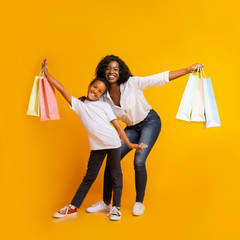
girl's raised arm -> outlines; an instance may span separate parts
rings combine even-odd
[[[45,60],[44,58],[43,66],[44,74],[47,79],[51,85],[57,89],[62,95],[71,106],[71,94],[64,88],[62,84],[52,77],[48,72],[48,68],[47,64],[48,62],[47,57]]]

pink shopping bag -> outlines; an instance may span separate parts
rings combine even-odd
[[[58,109],[56,97],[54,89],[50,84],[47,79],[42,77],[39,81],[40,87],[40,112],[41,120],[44,121],[49,120],[53,120],[60,119]]]

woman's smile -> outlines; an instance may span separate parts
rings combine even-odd
[[[119,77],[119,66],[118,62],[114,61],[111,61],[108,65],[105,71],[105,76],[108,82],[113,83],[117,82],[117,81]]]

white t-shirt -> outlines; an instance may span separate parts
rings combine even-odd
[[[117,118],[116,117],[113,112],[109,104],[101,101],[90,101],[86,100],[83,102],[73,97],[72,96],[71,101],[72,106],[70,106],[77,114],[83,125],[87,133],[90,147],[91,150],[111,149],[115,148],[119,148],[121,145],[120,139],[114,127],[109,123],[113,120]]]
[[[143,94],[143,90],[150,87],[157,87],[165,85],[169,82],[169,70],[161,73],[145,77],[140,77],[134,76],[129,78],[128,81],[120,85],[120,90],[121,94],[120,99],[120,103],[121,107],[114,105],[109,93],[108,91],[100,100],[106,102],[110,104],[114,113],[118,119],[124,122],[129,126],[135,125],[144,120],[147,116],[149,112],[152,108],[148,103]]]

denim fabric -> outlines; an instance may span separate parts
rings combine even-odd
[[[146,118],[141,122],[133,126],[126,127],[125,132],[127,136],[132,143],[136,143],[138,144],[143,143],[149,146],[146,149],[145,147],[143,152],[136,150],[134,158],[135,179],[136,193],[136,202],[143,202],[144,198],[146,185],[147,181],[147,173],[145,163],[148,156],[158,137],[161,130],[161,122],[160,118],[157,113],[153,110],[151,110]],[[111,175],[110,170],[108,164],[106,164],[104,176],[104,184],[103,199],[107,202],[111,200],[112,192],[112,188]],[[122,140],[121,153],[121,159],[129,152],[133,150],[128,148]]]
[[[107,165],[111,175],[110,176],[110,180],[112,184],[113,192],[113,206],[120,207],[121,198],[122,190],[122,173],[120,163],[120,159],[121,149],[120,147],[115,149],[93,150],[91,151],[89,160],[88,164],[88,168],[86,174],[75,195],[71,203],[74,206],[79,208],[87,194],[91,186],[95,180],[101,167],[101,166],[106,155],[108,155],[108,160]]]

